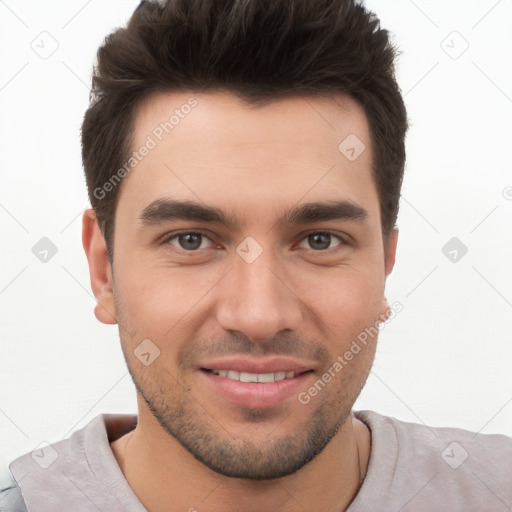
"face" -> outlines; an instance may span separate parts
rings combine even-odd
[[[133,149],[150,148],[122,181],[116,213],[112,283],[104,289],[102,300],[118,322],[124,354],[139,395],[139,421],[152,414],[164,430],[206,466],[226,476],[257,479],[276,478],[293,473],[321,452],[344,424],[371,368],[377,338],[370,338],[341,370],[336,365],[364,329],[374,326],[390,311],[384,299],[385,278],[393,266],[396,240],[395,232],[387,248],[383,246],[378,198],[371,172],[372,158],[368,123],[361,107],[349,97],[321,98],[292,97],[254,109],[228,93],[204,94],[179,93],[156,96],[139,111],[134,128]],[[98,318],[108,321],[103,313],[97,312]]]

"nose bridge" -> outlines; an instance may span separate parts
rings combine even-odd
[[[236,330],[253,339],[263,339],[271,337],[282,330],[288,329],[295,330],[302,317],[301,303],[293,292],[293,287],[290,283],[286,283],[287,279],[271,251],[263,251],[257,258],[253,260],[237,255],[234,260],[234,265],[225,282],[219,298],[217,314],[219,323],[226,330]]]

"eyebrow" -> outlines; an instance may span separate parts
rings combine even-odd
[[[174,220],[184,220],[222,224],[233,230],[240,230],[240,225],[235,216],[219,208],[187,200],[157,199],[144,208],[139,217],[144,226],[152,226]],[[306,203],[287,209],[284,214],[276,223],[282,225],[295,225],[334,220],[349,221],[365,221],[368,217],[368,211],[361,206],[346,200],[338,201],[316,202]]]

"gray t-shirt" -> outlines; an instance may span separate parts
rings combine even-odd
[[[417,424],[404,422],[369,411],[359,411],[354,414],[370,428],[372,441],[371,453],[366,477],[355,499],[347,510],[351,512],[402,512],[465,511],[503,512],[512,510],[512,438],[501,435],[486,435],[453,428],[432,428]],[[72,434],[69,438],[24,455],[11,462],[9,468],[20,488],[29,512],[54,512],[58,511],[79,512],[146,512],[131,489],[115,459],[109,444],[134,427],[137,420],[136,415],[120,415],[102,414],[93,419],[88,425]],[[0,492],[0,510],[2,510],[2,496]]]

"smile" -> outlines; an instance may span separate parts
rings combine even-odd
[[[246,371],[235,370],[220,364],[215,368],[200,367],[201,380],[205,386],[214,396],[232,403],[233,405],[242,407],[264,409],[278,406],[296,397],[299,392],[307,387],[308,383],[315,377],[312,369],[304,370],[297,365],[296,371],[289,369],[284,370],[276,368],[277,364],[272,365],[274,372],[260,368],[251,368],[252,372]]]
[[[211,370],[206,370],[218,376],[237,381],[248,383],[270,383],[292,378],[296,375],[294,371],[279,371],[271,373],[255,373],[241,372],[234,370],[230,370],[220,369],[222,370],[213,369]]]

